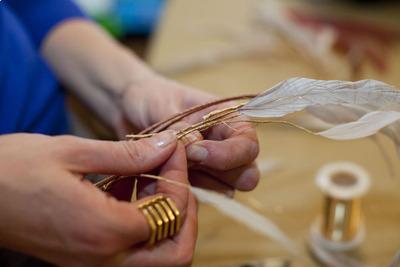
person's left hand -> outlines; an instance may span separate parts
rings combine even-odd
[[[193,185],[226,193],[232,195],[234,189],[245,191],[252,190],[258,183],[260,176],[257,166],[254,162],[259,152],[259,145],[255,129],[252,123],[236,123],[230,127],[223,125],[215,126],[200,135],[193,134],[189,136],[189,143],[186,148],[190,169],[190,180]],[[122,107],[129,121],[141,130],[145,128],[193,106],[209,102],[217,97],[206,93],[180,84],[162,77],[149,71],[140,79],[136,80],[125,92],[122,99]],[[184,122],[178,123],[174,128],[184,128],[190,124],[200,121],[205,112],[199,112],[184,119]],[[226,107],[227,103],[213,108],[218,109]]]

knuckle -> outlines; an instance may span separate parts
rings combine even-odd
[[[240,144],[235,144],[238,146],[228,148],[224,151],[215,151],[215,160],[212,164],[216,170],[221,171],[226,171],[242,166],[249,164],[254,161],[257,157],[260,151],[259,144],[257,140],[252,140],[247,142],[247,141]]]
[[[210,161],[209,162],[209,166],[218,171],[227,171],[231,169],[232,169],[232,164],[235,164],[235,161],[237,161],[237,156],[232,149],[228,147],[229,148],[223,149],[216,149],[212,148],[210,149],[211,153]]]
[[[123,141],[119,143],[122,145],[126,152],[128,160],[132,162],[142,162],[146,159],[145,158],[143,151],[145,151],[145,149],[143,147],[143,143],[138,141],[138,142],[127,141]]]
[[[75,137],[66,135],[62,135],[64,136],[58,136],[53,138],[54,144],[53,148],[56,152],[56,154],[67,155],[74,155],[79,154],[81,146],[79,144],[79,139]]]
[[[231,166],[233,162],[235,159],[235,155],[232,153],[224,153],[223,155],[222,153],[220,164],[217,165],[217,170],[224,171],[230,170],[232,168]]]
[[[244,150],[249,159],[250,159],[249,162],[253,161],[258,156],[259,152],[259,142],[257,136],[256,130],[255,130],[254,126],[251,125],[246,127],[246,130],[242,132],[244,134],[243,137],[248,140],[244,140],[245,142],[243,143],[245,146]]]

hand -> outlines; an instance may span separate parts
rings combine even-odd
[[[215,126],[202,134],[193,134],[188,138],[193,144],[187,146],[187,156],[190,161],[190,180],[193,185],[215,190],[232,195],[234,189],[246,191],[252,189],[257,185],[260,175],[254,161],[258,154],[259,147],[255,129],[251,123],[233,123],[231,128],[224,125]],[[122,100],[122,107],[131,122],[142,129],[195,105],[203,104],[212,100],[216,97],[189,87],[184,86],[150,72],[144,72],[145,74],[128,88]],[[190,124],[200,121],[202,116],[209,110],[194,114],[173,127],[176,128],[184,128]],[[212,108],[217,109],[229,106],[229,103]],[[201,141],[202,137],[206,140]]]
[[[193,198],[186,189],[172,186],[161,182],[157,184],[157,191],[171,197],[176,203],[181,212],[186,215],[181,231],[174,239],[168,240],[151,250],[142,248],[141,244],[148,239],[149,229],[145,218],[137,208],[137,203],[121,202],[105,194],[83,179],[85,173],[110,173],[124,175],[131,175],[150,171],[167,162],[161,169],[161,175],[185,183],[187,178],[184,152],[181,145],[177,145],[174,135],[170,133],[161,133],[152,138],[135,142],[115,142],[97,141],[65,136],[61,137],[49,137],[41,135],[21,134],[0,136],[0,217],[0,246],[28,254],[61,266],[125,266],[137,266],[138,261],[143,266],[173,266],[172,261],[183,266],[189,264],[193,253],[196,231],[196,216]]]
[[[197,233],[197,211],[195,198],[188,189],[167,183],[159,180],[155,185],[155,189],[154,194],[163,194],[171,197],[176,203],[183,215],[186,219],[179,233],[175,238],[166,240],[159,244],[154,249],[139,249],[124,255],[119,259],[122,266],[137,266],[150,267],[161,266],[165,267],[172,266],[191,266]],[[179,143],[175,152],[161,170],[159,175],[182,183],[189,184],[188,179],[185,150],[183,145]],[[141,190],[146,181],[138,180],[138,196],[141,200],[146,198],[146,193]]]
[[[212,100],[215,96],[184,86],[155,74],[129,51],[104,33],[102,29],[89,21],[77,19],[63,22],[50,32],[42,46],[42,53],[54,72],[63,84],[81,99],[108,125],[113,128],[121,139],[128,133],[129,122],[142,129],[192,106]],[[244,123],[232,125],[239,130],[235,132],[224,126],[215,127],[203,135],[205,140],[188,149],[188,158],[195,163],[191,168],[191,177],[194,184],[223,191],[235,189],[249,190],[255,187],[259,178],[257,168],[252,163],[258,153],[258,147],[255,130],[250,124]],[[198,121],[201,117],[197,114],[192,118]],[[76,36],[81,36],[79,43],[75,42]],[[92,43],[96,43],[95,50]]]
[[[191,107],[208,102],[216,98],[216,97],[198,90],[184,86],[174,81],[162,77],[143,67],[137,77],[124,92],[122,96],[122,109],[131,123],[138,128],[142,130],[154,124]]]

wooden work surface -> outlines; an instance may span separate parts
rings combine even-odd
[[[237,194],[237,199],[261,212],[275,222],[299,245],[305,247],[310,227],[320,212],[323,197],[314,184],[315,172],[327,162],[348,160],[355,162],[366,168],[372,177],[372,188],[365,198],[364,204],[367,232],[366,239],[357,254],[371,266],[387,266],[400,246],[400,169],[394,146],[385,137],[380,136],[396,172],[395,177],[391,178],[386,164],[377,146],[369,139],[341,142],[333,141],[307,134],[291,127],[279,125],[258,126],[261,149],[259,160],[262,166],[268,160],[277,160],[280,164],[278,169],[264,174],[258,187],[254,192]],[[221,33],[227,26],[240,28],[248,25],[253,6],[255,0],[169,0],[164,16],[154,39],[147,59],[154,68],[164,70],[175,63],[177,59],[186,58],[216,47],[221,44]],[[340,78],[337,74],[321,74],[294,53],[281,52],[276,54],[222,61],[210,66],[198,68],[189,71],[171,74],[170,77],[188,85],[223,96],[259,92],[284,79],[296,76],[304,76],[329,79]],[[193,266],[235,266],[242,261],[280,257],[285,258],[291,257],[287,252],[274,242],[262,237],[239,224],[225,217],[212,208],[202,205],[199,212],[200,222],[199,238]],[[376,78],[400,86],[400,45],[392,51],[390,71],[383,76],[368,70],[364,76],[368,78]],[[313,263],[306,263],[294,258],[292,266],[318,266]]]

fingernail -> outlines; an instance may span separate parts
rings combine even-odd
[[[246,191],[251,190],[255,188],[258,182],[259,174],[259,172],[257,168],[251,168],[244,171],[236,182],[236,188],[240,190]]]
[[[151,138],[151,142],[156,146],[162,148],[163,148],[175,142],[176,142],[177,138],[175,132],[175,131],[170,130],[159,133]]]
[[[199,145],[192,145],[187,148],[187,155],[188,159],[197,162],[201,162],[207,159],[208,153],[207,149]]]
[[[198,132],[197,135],[194,131],[194,133],[191,133],[183,137],[182,140],[185,146],[188,146],[198,141],[202,140],[202,138],[200,134]]]

